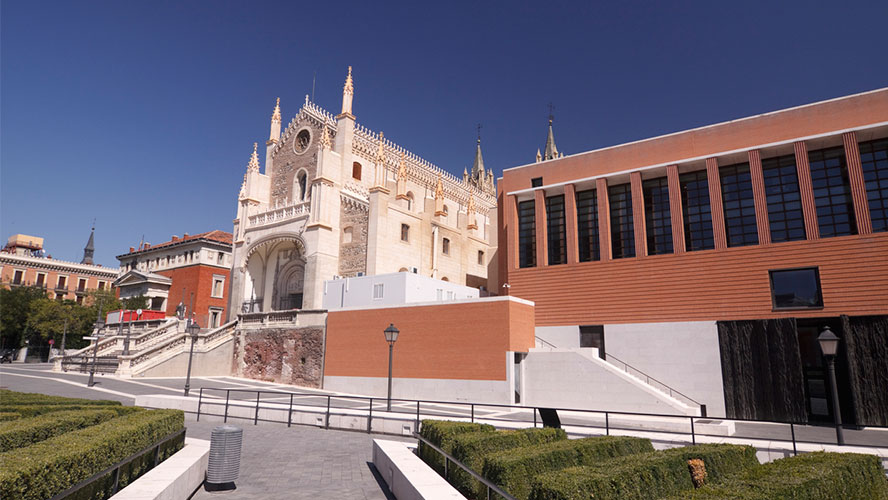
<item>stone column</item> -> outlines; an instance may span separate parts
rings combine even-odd
[[[752,187],[754,199],[759,245],[767,245],[771,243],[769,224],[769,219],[767,209],[767,198],[765,189],[761,159],[759,150],[750,150],[748,154]]]
[[[799,141],[794,143],[794,151],[797,168],[797,172],[805,226],[807,238],[809,240],[815,240],[820,238],[811,178],[807,147],[805,141]]]
[[[686,249],[683,219],[682,199],[677,165],[669,165],[667,168],[667,178],[669,194],[671,226],[673,239],[673,249],[675,254],[685,253]]]
[[[862,168],[856,132],[851,131],[843,134],[843,139],[852,197],[858,234],[872,234],[872,223],[869,208],[865,183]]]
[[[566,250],[567,264],[578,263],[578,236],[577,217],[576,200],[575,185],[571,184],[566,184],[564,193],[565,201],[565,220],[566,242],[567,247]]]
[[[598,208],[599,242],[600,252],[600,261],[612,260],[612,255],[609,213],[609,201],[606,178],[598,178],[596,181],[596,189]]]
[[[720,178],[718,170],[718,163],[716,158],[706,158],[706,164],[707,176],[710,198],[710,206],[714,240],[714,247],[718,250],[727,248],[727,242],[722,195],[720,183]]]
[[[646,226],[641,173],[637,171],[630,173],[630,177],[633,214],[633,222],[635,241],[635,251],[636,257],[643,257],[647,256]]]

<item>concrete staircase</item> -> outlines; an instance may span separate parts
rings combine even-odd
[[[188,352],[190,346],[189,337],[185,332],[186,321],[173,318],[159,320],[133,322],[133,329],[129,336],[129,354],[123,355],[127,337],[116,324],[103,329],[99,334],[98,350],[95,354],[96,372],[112,374],[123,377],[138,376],[151,369],[180,354]],[[213,329],[204,329],[197,336],[195,343],[195,354],[209,352],[233,340],[237,320]],[[70,371],[89,372],[92,366],[95,347],[94,343],[87,347],[63,357],[55,358],[53,371]]]

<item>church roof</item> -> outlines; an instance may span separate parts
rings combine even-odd
[[[146,246],[140,249],[117,256],[121,257],[157,249],[174,245],[179,245],[186,242],[190,242],[199,240],[203,240],[220,243],[228,246],[232,245],[233,237],[231,233],[219,230],[211,231],[187,236],[155,245]]]
[[[94,253],[94,227],[93,227],[86,246],[84,249],[84,254],[80,264],[94,265],[93,259]]]

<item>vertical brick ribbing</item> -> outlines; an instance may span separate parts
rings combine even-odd
[[[607,186],[607,180],[599,177],[596,181],[596,190],[598,206],[599,238],[600,255],[601,261],[612,260],[612,255],[609,210],[609,200]]]
[[[758,234],[759,244],[766,245],[771,243],[770,235],[769,220],[767,209],[767,201],[763,176],[761,159],[759,150],[751,150],[748,154],[755,209]]]
[[[644,203],[641,174],[639,171],[630,173],[631,192],[632,196],[633,222],[635,241],[636,257],[643,257],[647,256],[646,238],[646,227],[644,213]]]
[[[686,252],[685,238],[684,234],[681,195],[678,171],[678,165],[669,165],[667,168],[667,177],[670,205],[670,210],[674,253],[678,254]]]
[[[536,266],[540,267],[548,265],[547,239],[546,211],[545,208],[545,192],[541,189],[534,191],[535,207],[536,255]]]
[[[507,270],[519,269],[518,251],[519,245],[517,205],[517,197],[514,195],[504,195],[505,206],[503,210],[504,213],[507,244],[507,257],[508,261]],[[508,283],[507,278],[503,278],[503,283]]]
[[[567,247],[566,255],[568,264],[578,263],[578,244],[577,240],[578,236],[577,217],[575,187],[572,183],[565,185],[565,217],[566,243]]]
[[[706,158],[707,179],[709,187],[711,216],[715,249],[727,249],[727,244],[722,197],[718,167],[718,162],[716,158]]]
[[[862,235],[872,233],[872,223],[868,204],[866,188],[860,158],[860,156],[856,133],[852,131],[843,134],[843,139],[847,165],[858,233]]]
[[[800,193],[806,232],[808,240],[816,240],[820,238],[814,198],[806,143],[803,141],[794,142],[794,150],[797,167]]]

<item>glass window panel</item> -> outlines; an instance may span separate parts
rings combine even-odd
[[[856,234],[857,231],[844,148],[842,146],[809,152],[809,162],[819,229],[821,237],[830,237]]]
[[[732,247],[758,244],[758,237],[750,170],[748,163],[719,167],[719,173],[722,190],[723,205],[726,230],[727,246]]]
[[[714,244],[708,183],[706,170],[700,170],[683,174],[679,178],[682,200],[684,229],[687,251],[714,249]]]
[[[598,219],[598,207],[596,190],[592,189],[590,190],[580,191],[576,192],[577,219],[578,228],[579,260],[581,262],[600,260],[599,234]]]
[[[519,255],[519,267],[532,267],[536,265],[535,225],[535,205],[534,200],[529,200],[518,203]]]
[[[888,138],[863,143],[859,145],[866,192],[873,232],[881,232],[888,231]]]
[[[610,210],[612,254],[614,259],[635,256],[634,226],[633,221],[631,188],[630,183],[608,187],[608,194]]]
[[[565,220],[565,212],[564,195],[551,196],[546,198],[547,227],[548,265],[554,265],[566,263]]]
[[[818,268],[806,268],[802,269],[774,270],[769,272],[774,309],[823,308],[823,303]]]
[[[666,177],[661,178],[645,180],[642,185],[644,200],[647,246],[649,255],[673,253],[673,247],[668,182]]]

